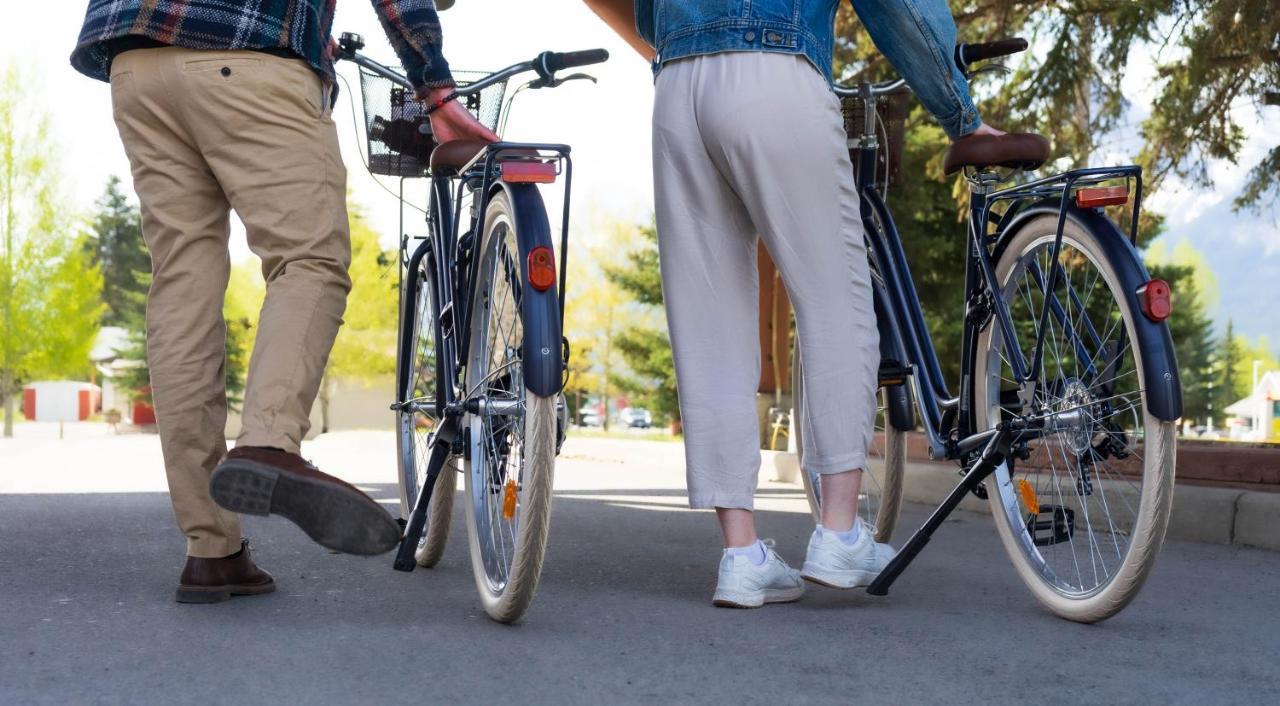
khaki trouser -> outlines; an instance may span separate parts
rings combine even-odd
[[[152,256],[152,281],[147,304],[147,344],[153,397],[174,512],[192,557],[220,557],[240,550],[239,517],[216,506],[208,491],[209,476],[226,451],[225,326],[222,313],[229,274],[229,211],[233,208],[245,224],[250,248],[260,257],[267,286],[244,396],[243,427],[237,445],[270,446],[297,453],[350,290],[350,243],[345,201],[346,177],[322,79],[302,62],[251,51],[197,51],[174,47],[131,50],[116,57],[111,74],[113,110],[141,204],[143,235]]]
[[[839,103],[822,76],[801,56],[759,52],[737,52],[685,58],[665,66],[656,81],[653,133],[656,214],[664,295],[673,350],[684,430],[690,505],[694,507],[752,508],[760,461],[756,394],[760,373],[757,237],[762,238],[781,275],[794,306],[805,387],[804,463],[807,471],[823,475],[864,468],[876,410],[874,398],[879,352],[863,229]]]

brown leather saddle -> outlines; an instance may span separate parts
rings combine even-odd
[[[455,176],[461,168],[467,164],[487,146],[487,142],[480,140],[459,139],[441,143],[431,152],[429,163],[431,174],[437,177],[444,177]]]
[[[969,135],[956,140],[947,148],[943,158],[944,173],[950,175],[966,167],[985,168],[994,166],[1032,170],[1042,165],[1050,157],[1050,145],[1048,140],[1042,136],[1030,133],[1009,133],[1002,135]]]

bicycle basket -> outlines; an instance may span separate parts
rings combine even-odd
[[[390,80],[362,68],[360,72],[361,88],[364,107],[369,169],[376,174],[398,177],[422,177],[426,174],[430,154],[436,145],[426,114],[426,106],[415,99],[411,91]],[[485,88],[477,94],[457,99],[483,124],[491,130],[496,129],[501,113],[506,84],[504,80]],[[454,79],[460,87],[485,77],[487,73],[454,71]]]
[[[905,122],[910,109],[911,92],[905,89],[900,90],[876,97],[876,111],[879,119],[877,125],[877,136],[880,146],[877,156],[877,185],[884,189],[898,180],[905,140]],[[845,131],[850,138],[859,138],[863,133],[865,116],[864,101],[857,97],[846,97],[841,99]]]

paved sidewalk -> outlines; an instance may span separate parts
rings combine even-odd
[[[438,568],[405,574],[390,570],[390,557],[358,558],[326,553],[285,521],[247,520],[258,558],[280,581],[277,594],[211,606],[183,606],[170,601],[184,546],[173,527],[154,435],[58,439],[0,441],[0,704],[28,703],[772,703],[1267,703],[1280,701],[1276,656],[1280,654],[1280,553],[1194,543],[1169,542],[1143,594],[1122,614],[1099,626],[1076,625],[1048,616],[1017,581],[986,515],[957,512],[887,599],[812,587],[800,603],[749,612],[710,607],[719,547],[711,513],[684,510],[681,445],[673,443],[571,438],[559,465],[551,547],[540,591],[524,623],[508,627],[490,622],[477,604],[459,511],[448,553]],[[306,455],[394,504],[390,433],[351,432],[325,436],[307,445]],[[764,484],[758,522],[786,558],[799,562],[810,526],[804,499],[795,485]],[[908,504],[903,527],[918,525],[928,508]]]

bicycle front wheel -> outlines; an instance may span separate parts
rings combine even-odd
[[[410,292],[406,286],[402,294],[401,325],[409,335],[400,339],[403,348],[398,357],[397,381],[401,387],[399,401],[409,404],[397,412],[397,451],[401,517],[408,521],[427,476],[427,465],[431,455],[431,432],[439,425],[443,398],[442,363],[436,343],[435,313],[432,304],[433,279],[430,264],[425,257],[419,264],[416,292]],[[431,568],[440,560],[447,544],[455,492],[457,469],[450,458],[438,476],[428,509],[427,523],[415,554],[417,565]]]
[[[474,577],[487,615],[500,622],[514,622],[525,612],[536,590],[547,545],[556,441],[556,398],[537,395],[525,387],[521,359],[524,337],[520,305],[524,280],[513,210],[504,191],[491,198],[485,214],[485,228],[478,252],[476,299],[471,314],[469,351],[465,378],[468,397],[484,400],[477,413],[469,416],[465,473],[467,520]]]
[[[995,471],[989,496],[999,535],[1023,582],[1045,606],[1062,618],[1093,623],[1115,614],[1132,600],[1151,570],[1163,540],[1171,506],[1175,447],[1174,425],[1150,414],[1142,384],[1145,352],[1134,331],[1138,312],[1095,234],[1068,219],[1056,264],[1061,267],[1057,285],[1046,298],[1043,286],[1051,278],[1057,215],[1034,218],[1012,238],[998,259],[995,274],[1023,356],[1030,362],[1044,309],[1048,306],[1041,373],[1031,395],[1014,380],[997,317],[978,338],[974,374],[975,415],[979,430],[994,427],[1003,416],[1056,413],[1060,415],[1045,436],[1029,441],[1022,460],[1012,457]]]
[[[867,467],[863,472],[859,500],[858,514],[875,529],[874,538],[877,542],[888,543],[896,526],[901,508],[906,449],[906,434],[887,423],[886,403],[910,404],[909,394],[905,385],[882,388],[877,394],[879,405],[874,424],[874,432],[867,453]],[[821,489],[819,477],[804,469],[804,445],[805,433],[803,364],[797,348],[793,357],[793,425],[803,485],[815,523],[821,524]],[[906,399],[892,396],[906,395]]]

